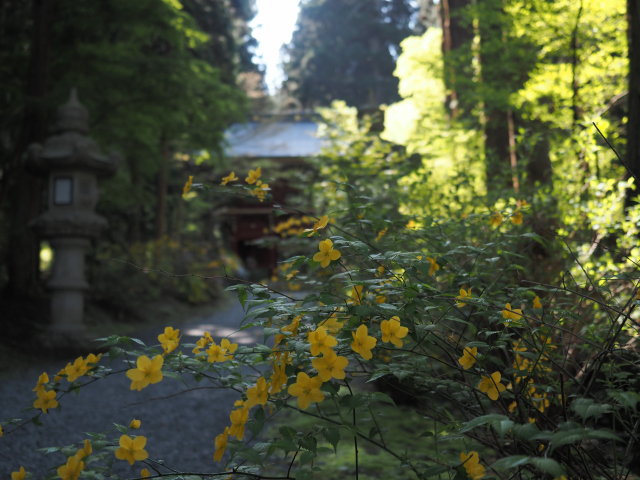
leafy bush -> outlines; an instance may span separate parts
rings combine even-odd
[[[114,336],[102,340],[109,351],[109,363],[98,357],[79,358],[50,380],[46,373],[39,378],[32,422],[37,424],[71,391],[80,392],[86,384],[125,372],[135,390],[149,388],[166,377],[186,377],[239,392],[228,426],[215,437],[215,459],[224,466],[200,477],[265,478],[264,467],[278,451],[288,457],[286,469],[278,478],[319,479],[321,458],[340,449],[354,449],[357,479],[359,448],[375,448],[394,456],[410,478],[557,478],[638,478],[640,384],[636,306],[640,303],[634,270],[595,276],[570,252],[573,263],[584,272],[582,284],[566,273],[555,286],[527,276],[532,260],[527,251],[546,241],[530,230],[529,218],[535,207],[522,200],[502,210],[456,218],[408,217],[377,209],[362,186],[338,181],[335,188],[343,193],[346,208],[332,211],[336,223],[323,216],[298,237],[308,253],[287,259],[288,271],[310,291],[301,300],[262,284],[241,283],[233,286],[247,315],[241,329],[263,327],[264,343],[241,347],[223,338],[219,346],[207,332],[196,344],[180,344],[179,331],[169,327],[158,337],[159,345],[147,346],[137,340]],[[142,463],[158,477],[181,478],[190,466],[162,465],[146,460],[153,452],[153,438],[131,435],[135,427],[116,425],[116,430],[93,434],[83,445],[61,448],[58,474],[62,479],[110,477],[114,459]],[[413,456],[387,442],[379,405],[394,404],[394,389],[405,385],[424,421],[414,439],[431,438],[435,449]],[[285,425],[266,439],[261,436],[266,423],[285,410],[317,419],[302,432]],[[357,391],[353,379],[393,379],[389,393]],[[264,186],[255,171],[251,186],[226,186],[264,199]],[[2,423],[8,441],[19,420]]]

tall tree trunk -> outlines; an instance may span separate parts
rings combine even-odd
[[[510,148],[509,128],[507,112],[497,109],[492,109],[487,113],[484,131],[485,136],[486,182],[488,192],[501,190],[514,187],[513,182]]]
[[[505,78],[504,70],[500,66],[501,59],[507,58],[506,51],[509,47],[506,43],[506,26],[503,20],[504,13],[502,0],[485,0],[479,12],[480,58],[483,88],[486,97],[481,99],[485,110],[485,122],[484,129],[485,141],[486,183],[488,192],[498,192],[503,189],[514,188],[515,149],[512,156],[510,129],[510,111],[509,99],[512,78]]]
[[[50,49],[53,12],[53,0],[34,0],[32,5],[33,23],[33,34],[30,52],[30,60],[25,94],[26,102],[21,132],[12,157],[10,189],[8,200],[12,214],[6,262],[9,278],[4,293],[12,298],[21,298],[37,296],[39,289],[39,243],[37,237],[29,230],[28,223],[40,213],[42,201],[42,181],[25,172],[21,164],[21,158],[28,145],[34,142],[42,142],[45,138],[47,130],[47,111],[45,100],[48,90],[48,81],[50,62]]]
[[[142,210],[141,193],[143,187],[139,163],[129,155],[127,156],[131,177],[132,190],[137,193],[134,201],[133,210],[129,226],[128,238],[130,243],[135,244],[141,242],[141,220]]]
[[[629,82],[627,136],[627,147],[625,163],[630,172],[638,178],[640,178],[640,0],[627,0],[628,33],[629,51]],[[629,206],[633,197],[637,196],[640,191],[640,186],[636,185],[635,190],[627,189],[626,200],[626,205]]]
[[[170,151],[166,133],[163,133],[161,137],[161,162],[158,174],[156,213],[156,227],[155,236],[159,241],[163,237],[166,227],[166,207],[167,185],[167,174]]]
[[[471,4],[470,0],[441,0],[439,14],[441,27],[443,32],[443,39],[442,50],[444,58],[444,75],[445,83],[448,93],[444,103],[453,120],[457,118],[461,107],[460,102],[460,89],[457,79],[464,75],[465,63],[460,59],[466,56],[460,51],[463,47],[470,50],[473,37],[473,31],[464,21],[463,17],[465,9]]]

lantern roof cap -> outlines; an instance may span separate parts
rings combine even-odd
[[[74,86],[70,92],[70,96],[68,102],[57,109],[56,129],[58,132],[73,131],[83,134],[88,133],[89,127],[88,116],[89,118],[88,110],[79,102],[76,89]]]

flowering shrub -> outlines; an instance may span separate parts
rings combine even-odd
[[[283,262],[310,291],[301,300],[262,284],[239,283],[232,286],[247,315],[241,328],[262,327],[265,342],[243,347],[223,338],[218,345],[207,331],[195,344],[182,344],[179,330],[167,327],[152,347],[116,335],[101,340],[109,350],[109,364],[101,356],[82,357],[60,371],[52,382],[45,373],[36,382],[35,417],[44,422],[69,391],[81,391],[87,379],[107,381],[109,376],[126,372],[133,391],[151,388],[166,377],[189,377],[237,392],[238,398],[227,425],[202,446],[211,451],[211,470],[190,477],[275,478],[263,470],[275,453],[286,455],[288,468],[277,478],[307,480],[320,477],[322,457],[343,449],[354,449],[358,479],[358,451],[363,445],[389,453],[407,470],[406,478],[488,479],[492,478],[563,479],[638,478],[640,359],[636,351],[639,327],[634,311],[640,300],[631,276],[593,279],[582,285],[547,285],[527,277],[527,249],[543,239],[527,230],[528,205],[519,201],[516,221],[504,222],[506,211],[470,215],[463,219],[385,218],[361,214],[368,205],[354,200],[347,210],[335,213],[335,224],[324,215],[298,237],[308,251]],[[57,473],[63,479],[110,477],[113,457],[132,465],[144,477],[183,478],[179,466],[153,463],[153,438],[132,434],[142,426],[134,419],[130,426],[84,438],[79,433],[77,451],[64,450]],[[456,445],[460,448],[434,448],[412,458],[385,440],[384,424],[378,413],[381,403],[394,404],[394,392],[361,392],[354,384],[355,377],[373,381],[390,377],[409,387],[425,423],[415,425],[415,438],[430,438],[435,446]],[[261,436],[266,422],[275,421],[284,409],[315,418],[318,422],[305,432],[283,425],[273,437]],[[248,190],[263,201],[259,168],[247,177]],[[17,422],[3,422],[4,441],[9,441]],[[365,415],[374,419],[376,427],[365,432],[359,421]],[[30,467],[17,465],[14,478],[24,478]],[[345,182],[340,188],[355,195],[355,188]],[[222,180],[225,186],[238,179],[232,174]]]

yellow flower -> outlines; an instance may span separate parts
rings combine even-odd
[[[67,374],[67,381],[72,382],[86,373],[88,369],[87,366],[82,357],[78,357],[73,364],[69,363],[65,369],[65,373]]]
[[[44,383],[48,383],[50,381],[46,372],[43,372],[39,377],[37,384],[33,390],[31,391],[36,391],[36,392],[41,389],[44,389]]]
[[[56,470],[58,474],[62,480],[78,480],[81,471],[85,468],[85,464],[81,460],[74,456],[67,458],[67,463]]]
[[[224,362],[228,359],[225,357],[225,350],[214,342],[206,351],[208,358],[208,363]]]
[[[245,180],[247,184],[253,184],[257,182],[261,175],[261,167],[259,167],[255,170],[250,170],[248,176]]]
[[[532,400],[536,406],[537,409],[542,413],[544,413],[546,406],[547,408],[550,404],[549,400],[546,398],[548,394],[545,393],[541,394],[535,394],[533,395],[534,399],[532,399]]]
[[[181,337],[178,337],[179,333],[179,329],[174,330],[172,327],[166,327],[163,334],[158,335],[158,340],[161,344],[164,350],[165,355],[171,352],[176,349],[179,343]]]
[[[150,475],[150,471],[147,469],[145,468],[141,470],[141,478],[148,478]]]
[[[3,435],[3,429],[1,425],[0,426],[0,439]]]
[[[401,326],[400,319],[398,316],[394,316],[388,321],[386,320],[382,321],[380,326],[382,333],[382,342],[390,342],[399,348],[402,347],[403,343],[401,339],[405,337],[408,333],[409,329],[406,327]]]
[[[248,420],[249,411],[246,407],[231,411],[230,418],[232,425],[229,430],[229,434],[236,437],[238,440],[242,440],[245,432],[245,425]]]
[[[266,405],[268,398],[268,390],[270,386],[262,376],[257,381],[256,387],[252,387],[247,390],[247,400],[245,403],[245,407],[249,409],[258,404],[262,405]]]
[[[407,223],[405,228],[409,230],[412,230],[418,227],[418,223],[413,220],[409,220],[409,222]]]
[[[289,281],[299,272],[297,270],[293,270],[288,274],[286,276],[286,280]]]
[[[483,466],[479,464],[479,455],[475,450],[466,455],[463,453],[460,454],[460,458],[466,470],[469,477],[473,480],[478,480],[485,476],[485,470]]]
[[[141,421],[139,420],[133,419],[130,423],[129,427],[133,429],[139,429],[141,425]]]
[[[206,347],[208,344],[213,342],[213,340],[209,333],[205,331],[204,333],[204,337],[201,337],[196,343],[197,346],[192,350],[192,353],[196,354],[200,353],[201,349]]]
[[[440,269],[440,267],[437,263],[437,257],[426,257],[426,260],[430,262],[431,265],[428,273],[430,277],[434,275],[436,271]]]
[[[542,305],[538,296],[537,295],[534,299],[533,304],[533,308],[536,309],[542,308]]]
[[[215,438],[215,445],[216,449],[214,455],[214,461],[220,462],[226,450],[227,446],[229,431],[229,427],[225,427],[225,429],[223,433],[219,435]]]
[[[328,215],[325,215],[320,218],[318,222],[314,223],[314,224],[313,228],[309,229],[305,229],[304,232],[310,232],[308,236],[309,237],[313,236],[318,230],[325,228],[329,221],[329,219]]]
[[[134,368],[127,371],[126,375],[132,382],[130,389],[133,390],[135,389],[139,391],[151,384],[159,383],[163,379],[163,375],[161,369],[163,365],[163,358],[161,355],[157,355],[152,361],[146,356],[140,356],[137,360],[137,368]]]
[[[264,184],[260,181],[259,180],[256,184],[256,189],[252,190],[251,194],[258,197],[261,203],[262,201],[263,203],[266,193],[266,192],[269,188],[269,184]]]
[[[288,379],[285,373],[285,366],[274,365],[273,369],[274,373],[270,377],[270,384],[271,386],[269,392],[270,394],[274,394],[280,392],[282,388],[282,386],[286,384]]]
[[[193,176],[189,176],[189,177],[186,183],[185,183],[182,196],[184,197],[190,190],[192,185],[193,180]]]
[[[523,217],[521,212],[520,211],[516,211],[510,218],[512,224],[517,225],[521,225],[523,222]]]
[[[508,408],[509,412],[513,412],[517,406],[517,402],[515,401],[513,401],[509,406]]]
[[[366,325],[360,325],[356,332],[351,332],[354,340],[351,344],[352,350],[361,355],[364,359],[368,360],[372,358],[372,354],[371,349],[375,347],[377,341],[374,337],[368,336],[368,330]]]
[[[88,372],[89,372],[88,375],[92,375],[91,371],[100,360],[102,356],[102,353],[97,356],[93,355],[95,354],[90,353],[84,362]],[[88,365],[93,365],[91,366]]]
[[[323,357],[313,359],[312,364],[314,368],[318,371],[319,376],[323,382],[328,382],[331,378],[342,379],[346,378],[344,370],[347,366],[349,362],[347,358],[342,356],[339,356],[331,349],[328,354],[324,354]]]
[[[500,226],[504,219],[503,215],[498,212],[495,212],[491,215],[490,220],[490,226],[493,228]]]
[[[460,301],[457,303],[457,307],[460,308],[465,307],[463,306],[468,305],[462,300],[464,300],[471,297],[471,288],[469,288],[468,291],[463,290],[465,289],[460,289],[460,295],[455,298]]]
[[[288,393],[297,398],[297,402],[299,407],[304,410],[309,406],[312,401],[318,403],[322,402],[324,399],[324,395],[319,389],[322,384],[322,379],[318,376],[311,378],[304,372],[299,372],[297,376],[297,382],[289,386]]]
[[[126,435],[121,435],[119,442],[120,447],[114,452],[117,459],[128,461],[132,466],[135,460],[141,461],[148,458],[148,454],[144,449],[147,439],[143,436],[139,436],[133,439]]]
[[[533,423],[532,424],[536,422],[535,418],[533,417],[529,417],[528,419],[529,423]]]
[[[298,316],[293,319],[292,323],[286,326],[281,329],[282,332],[290,332],[292,337],[298,335],[298,330],[301,317],[302,316]],[[278,346],[281,342],[287,338],[287,335],[281,334],[277,334],[275,337],[275,346]]]
[[[227,339],[225,338],[221,340],[221,346],[224,351],[226,356],[229,360],[233,360],[233,355],[230,354],[234,352],[235,352],[238,346],[236,343],[232,343]]]
[[[375,240],[377,242],[387,233],[388,229],[389,228],[386,228],[384,229],[378,233],[378,235]]]
[[[60,370],[54,378],[54,382],[56,383],[60,381],[63,378],[62,375],[66,375],[66,367]]]
[[[505,308],[502,312],[503,318],[511,320],[516,320],[516,321],[522,318],[522,310],[520,309],[513,309],[510,304],[510,303],[505,304]]]
[[[465,370],[467,370],[475,363],[477,354],[477,348],[475,347],[471,348],[465,347],[463,351],[463,355],[458,361]]]
[[[78,460],[80,460],[85,457],[91,454],[92,452],[92,447],[88,439],[87,438],[84,442],[83,448],[79,449],[75,456]]]
[[[26,472],[23,466],[21,466],[19,471],[13,472],[12,472],[11,476],[12,480],[24,480],[26,476]]]
[[[386,300],[386,296],[380,295],[378,296],[376,296],[375,303],[384,304]]]
[[[319,242],[319,251],[314,255],[313,260],[320,263],[323,268],[327,267],[330,263],[331,260],[337,260],[341,257],[341,253],[337,250],[333,250],[333,242],[329,239]]]
[[[356,305],[361,305],[363,296],[362,295],[363,287],[362,285],[352,286],[352,290],[349,295],[350,299],[346,302],[348,303],[352,303]]]
[[[331,348],[337,345],[337,340],[332,336],[327,334],[325,327],[318,327],[315,331],[308,333],[308,340],[311,346],[311,356],[317,356],[321,353],[325,355],[332,351]]]
[[[506,390],[506,387],[500,383],[501,379],[501,375],[500,372],[496,371],[489,377],[482,376],[482,380],[478,386],[478,389],[482,392],[487,394],[491,400],[497,400],[501,392]]]
[[[56,392],[53,390],[47,392],[44,388],[37,391],[38,398],[33,404],[33,408],[37,408],[41,409],[44,413],[48,413],[47,409],[55,408],[59,405],[56,399]]]
[[[342,322],[338,322],[335,314],[320,323],[319,326],[324,327],[328,332],[332,334],[336,334],[343,327],[344,323]]]
[[[231,182],[238,180],[238,177],[236,177],[234,171],[232,171],[227,177],[223,177],[221,184],[223,186],[224,186]]]

